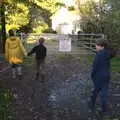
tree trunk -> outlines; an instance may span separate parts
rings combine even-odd
[[[0,2],[0,53],[2,50],[2,38],[1,33],[2,35],[1,31],[2,33],[1,29],[2,31],[1,19],[1,8],[2,4]]]
[[[6,35],[6,31],[5,18],[5,5],[6,4],[2,3],[0,5],[0,10],[1,14],[0,12],[1,18],[1,44],[2,42],[1,46],[4,53],[5,50],[5,45]]]

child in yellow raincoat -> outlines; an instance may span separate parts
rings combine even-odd
[[[17,78],[16,77],[17,74],[20,78],[22,75],[22,70],[21,63],[23,63],[24,56],[28,55],[27,54],[27,53],[23,45],[21,40],[17,37],[15,36],[13,30],[9,30],[9,36],[7,40],[6,39],[5,48],[5,57],[10,64],[12,64],[12,74],[13,78]]]

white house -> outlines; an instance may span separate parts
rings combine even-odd
[[[72,34],[73,32],[75,33],[80,30],[80,25],[79,23],[80,19],[80,15],[74,11],[69,11],[67,8],[63,7],[61,8],[51,17],[52,21],[52,29],[58,33],[61,34]]]

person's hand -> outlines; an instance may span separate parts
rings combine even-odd
[[[27,52],[23,55],[27,56],[28,55]]]
[[[6,53],[5,56],[4,56],[7,61],[8,59],[8,55]]]

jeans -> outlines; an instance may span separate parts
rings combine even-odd
[[[41,74],[44,70],[45,64],[45,59],[36,59],[36,71],[38,74],[40,70]]]
[[[22,64],[16,64],[12,63],[12,76],[15,77],[16,77],[16,73],[17,71],[17,75],[22,75]]]
[[[98,95],[101,91],[100,98],[101,96],[101,103],[102,113],[103,113],[107,112],[107,108],[108,96],[108,92],[109,82],[109,78],[107,77],[103,78],[99,79],[101,78],[93,80],[94,88],[93,93],[92,91],[91,101],[93,109],[95,106],[95,103]]]
[[[40,78],[39,77],[39,73],[41,77],[43,80],[44,78],[44,73],[45,63],[45,59],[36,59],[36,79]]]

